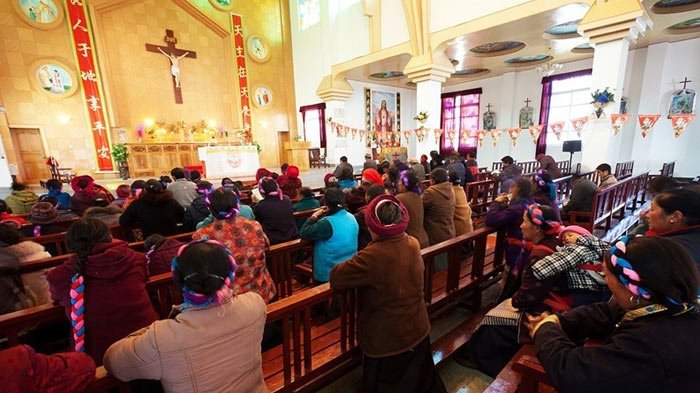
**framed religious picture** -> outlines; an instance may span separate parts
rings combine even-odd
[[[397,118],[398,106],[397,96],[395,92],[390,92],[371,90],[368,112],[370,116],[370,123],[371,129],[368,130],[374,131],[380,133],[386,132],[390,133],[398,130]]]
[[[527,129],[533,125],[533,120],[534,108],[530,107],[527,105],[520,109],[519,116],[519,125],[521,129]],[[495,121],[494,123],[494,129],[495,127]]]
[[[669,111],[668,118],[671,118],[671,115],[691,114],[694,113],[695,104],[696,98],[696,94],[695,90],[685,88],[674,92],[671,97],[671,101]]]
[[[266,109],[272,106],[273,100],[273,94],[271,90],[266,86],[261,85],[254,88],[253,93],[253,102],[258,108],[262,109]]]
[[[232,11],[234,6],[233,1],[234,0],[209,0],[212,6],[221,11]]]
[[[61,98],[70,96],[78,89],[78,82],[76,76],[73,72],[70,67],[59,61],[54,59],[44,59],[31,64],[29,77],[34,87],[38,90],[54,98]]]
[[[491,106],[489,103],[487,106],[487,111],[483,113],[483,128],[486,130],[496,129],[496,114],[492,111],[491,110]]]
[[[34,27],[45,30],[49,30],[54,29],[63,23],[64,15],[63,7],[60,0],[10,0],[23,21]]]
[[[249,55],[254,61],[259,62],[264,62],[268,60],[270,56],[270,51],[269,46],[267,42],[263,37],[259,36],[250,36],[247,42],[247,50]]]

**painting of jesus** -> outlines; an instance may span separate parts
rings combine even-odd
[[[396,100],[396,94],[392,92],[372,91],[371,100],[371,107],[370,111],[371,115],[371,123],[374,131],[379,132],[391,132],[395,131],[397,127],[396,122],[396,115],[397,111]]]

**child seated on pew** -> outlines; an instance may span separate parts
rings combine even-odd
[[[57,179],[50,179],[46,181],[46,186],[48,190],[48,193],[40,196],[39,200],[42,201],[46,197],[54,197],[57,201],[56,208],[60,210],[70,210],[70,195],[67,193],[62,191],[63,183]]]
[[[73,326],[72,343],[76,352],[84,352],[91,356],[98,366],[102,364],[104,353],[110,345],[131,333],[148,325],[159,318],[151,303],[145,287],[148,276],[148,271],[145,256],[130,249],[127,242],[112,238],[109,228],[102,221],[91,218],[84,218],[71,225],[66,234],[66,245],[76,254],[61,265],[51,270],[47,276],[53,300],[63,306]]]
[[[232,288],[238,262],[224,244],[204,238],[188,244],[182,248],[172,263],[173,278],[182,290],[185,303],[180,307],[182,311],[173,319],[160,320],[113,344],[103,358],[106,371],[123,381],[142,379],[160,380],[166,393],[197,392],[259,393],[268,391],[263,378],[261,345],[266,319],[265,303],[259,294],[254,292],[236,293]]]
[[[64,392],[79,393],[85,391],[88,386],[95,378],[96,367],[94,361],[84,353],[60,353],[51,355],[37,354],[32,347],[25,345],[19,345],[0,351],[0,384],[5,392]]]
[[[567,285],[572,298],[572,307],[589,304],[600,301],[607,301],[611,295],[606,285],[603,271],[602,263],[605,253],[610,250],[610,245],[606,242],[597,238],[584,228],[572,225],[563,228],[559,235],[559,239],[563,242],[563,246],[558,246],[556,252],[537,261],[532,267],[533,274],[539,281],[565,273]]]
[[[34,261],[50,258],[52,255],[45,251],[44,246],[35,242],[28,240],[24,240],[24,236],[15,228],[6,224],[0,224],[0,241],[3,253],[17,259],[20,265]],[[48,269],[42,269],[29,273],[22,274],[20,284],[28,290],[24,292],[33,300],[34,305],[48,304],[51,300],[47,278]]]

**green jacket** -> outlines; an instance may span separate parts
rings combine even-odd
[[[17,215],[30,213],[33,205],[38,202],[38,196],[32,192],[27,190],[23,190],[21,191],[12,191],[10,195],[5,199],[5,201],[10,209],[11,209],[13,214]]]

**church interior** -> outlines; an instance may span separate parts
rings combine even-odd
[[[700,167],[691,156],[700,150],[700,120],[696,118],[700,63],[700,0],[64,0],[3,0],[0,7],[0,361],[13,371],[0,378],[11,391],[130,392],[490,392],[691,391],[700,366],[700,346],[680,337],[700,326],[698,295],[700,259]],[[646,342],[677,336],[666,351]]]

